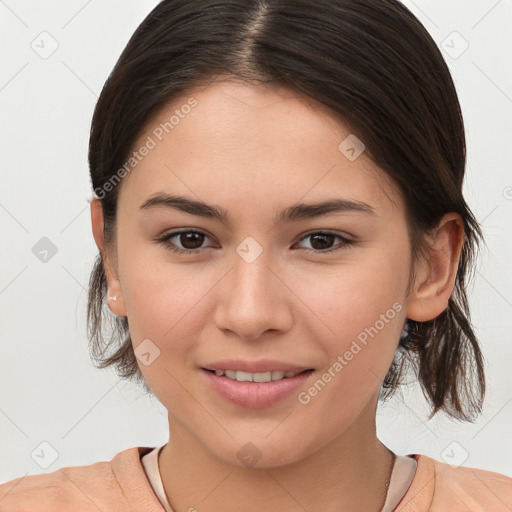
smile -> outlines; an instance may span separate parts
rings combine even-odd
[[[224,370],[216,369],[218,370],[213,370],[217,376],[223,376],[229,379],[241,382],[267,382],[279,380],[286,378],[290,378],[303,372],[279,371],[272,371],[253,373],[237,370]]]
[[[262,372],[247,372],[239,370],[228,370],[202,368],[201,374],[206,378],[205,382],[213,391],[224,399],[236,405],[251,409],[268,407],[299,391],[315,371],[312,369],[305,369],[298,371],[289,371],[277,370]]]

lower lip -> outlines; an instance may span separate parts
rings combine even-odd
[[[303,384],[308,377],[312,374],[312,370],[305,371],[293,377],[289,377],[274,381],[260,383],[252,382],[240,382],[223,376],[219,376],[212,372],[205,369],[201,369],[202,372],[216,391],[225,398],[237,405],[252,409],[267,407],[275,403],[289,395]]]

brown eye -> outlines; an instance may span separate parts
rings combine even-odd
[[[354,241],[335,233],[327,232],[312,232],[303,237],[301,240],[311,239],[311,249],[306,248],[307,252],[322,253],[331,252],[345,248],[356,242]],[[332,247],[336,239],[341,240],[341,244],[338,244],[339,247]]]
[[[185,249],[195,249],[200,248],[205,238],[203,234],[196,232],[184,232],[177,235],[179,242],[183,245]]]
[[[209,237],[204,232],[193,230],[181,230],[183,231],[174,232],[164,236],[159,241],[172,251],[181,254],[198,254],[202,252],[204,240]],[[175,238],[175,241],[170,241]]]

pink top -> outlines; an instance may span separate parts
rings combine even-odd
[[[397,455],[395,460],[387,493],[386,500],[381,512],[393,512],[396,506],[405,494],[413,479],[417,466],[416,460],[410,457]],[[159,501],[167,512],[174,512],[167,499],[159,469],[158,460],[159,453],[164,445],[154,449],[141,458],[143,465],[149,481]]]
[[[20,477],[0,485],[0,511],[5,512],[94,512],[103,511],[132,512],[173,512],[165,499],[165,493],[158,487],[159,474],[150,471],[151,478],[145,473],[146,461],[154,470],[155,455],[159,452],[153,447],[132,447],[118,453],[109,461],[103,461],[88,465],[65,467],[50,473]],[[405,457],[416,461],[417,467],[411,482],[393,512],[504,512],[512,510],[512,478],[498,473],[463,466],[455,468],[424,455],[410,454]],[[388,492],[389,502],[392,489],[403,489],[407,482],[407,473],[395,466],[392,477],[393,484]],[[153,459],[141,459],[153,451]],[[157,493],[161,492],[164,499],[160,502]],[[154,489],[149,478],[153,480]]]

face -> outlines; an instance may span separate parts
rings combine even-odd
[[[319,105],[287,89],[256,87],[234,81],[215,82],[182,96],[153,117],[134,147],[136,164],[120,183],[115,266],[109,282],[117,279],[140,368],[150,388],[168,410],[172,422],[221,460],[241,466],[245,456],[259,458],[259,467],[295,462],[342,439],[351,428],[368,432],[374,419],[378,391],[393,358],[406,317],[405,296],[409,281],[410,251],[403,201],[386,174],[373,164],[353,139],[349,128],[333,118]],[[226,367],[266,374],[255,379],[267,380],[266,370],[308,371],[271,382],[238,382],[210,371]],[[173,196],[174,201],[146,203],[156,197]],[[320,203],[331,203],[331,207],[311,207]],[[199,201],[209,206],[191,205]]]

